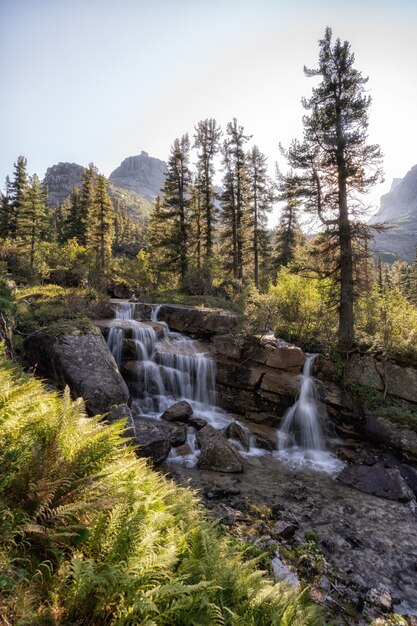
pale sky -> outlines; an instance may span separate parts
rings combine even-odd
[[[417,161],[417,73],[417,0],[302,0],[292,2],[273,0],[0,0],[0,85],[0,186],[20,153],[28,157],[28,169],[42,177],[49,166],[62,160],[86,165],[92,160],[106,176],[125,158],[145,150],[151,155],[166,160],[173,140],[188,131],[191,135],[198,120],[214,116],[223,127],[234,116],[268,158],[272,173],[279,156],[278,142],[288,145],[293,137],[302,138],[302,97],[310,96],[313,79],[305,78],[302,66],[317,67],[318,43],[328,25],[336,36],[351,43],[358,69],[369,78],[368,88],[373,100],[370,116],[369,138],[383,150],[386,182],[374,190],[369,199],[376,207],[380,195],[388,190],[393,177],[402,177]]]

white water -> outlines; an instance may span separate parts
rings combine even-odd
[[[124,302],[118,305],[115,319],[108,336],[108,344],[119,368],[122,363],[123,341],[129,335],[135,346],[136,358],[129,363],[130,373],[130,388],[133,398],[132,407],[142,415],[158,420],[163,412],[178,400],[187,400],[192,406],[194,416],[201,418],[216,429],[224,428],[235,420],[217,405],[216,382],[216,363],[209,356],[203,344],[170,330],[166,322],[158,320],[161,305],[152,308],[150,320],[140,320],[140,309],[134,303]],[[300,378],[300,390],[298,399],[285,415],[281,428],[277,434],[279,450],[272,455],[296,469],[305,467],[334,474],[340,471],[344,465],[326,449],[325,439],[317,412],[315,388],[311,373],[315,355],[309,355]],[[187,437],[188,450],[180,456],[173,447],[167,460],[188,467],[195,467],[199,453],[196,443],[196,435],[191,429]],[[270,456],[270,452],[256,446],[254,434],[245,426],[238,422],[249,435],[250,446],[249,451],[243,450],[239,442],[230,439],[242,456]]]
[[[332,474],[338,473],[343,467],[343,463],[326,449],[326,441],[317,408],[317,395],[313,379],[311,375],[314,360],[317,355],[307,355],[300,381],[300,390],[298,398],[292,407],[287,410],[280,428],[277,433],[278,443],[278,451],[274,455],[294,468],[307,467]]]

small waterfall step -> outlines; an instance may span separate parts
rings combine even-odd
[[[281,427],[277,432],[278,448],[277,457],[295,468],[305,467],[322,471],[332,474],[340,472],[345,465],[326,449],[326,438],[324,432],[324,425],[317,411],[317,395],[312,373],[313,365],[317,354],[309,354],[306,359],[300,381],[300,389],[298,397],[293,406],[288,409],[284,417]]]

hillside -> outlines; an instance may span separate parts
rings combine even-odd
[[[417,165],[414,165],[403,179],[394,179],[390,192],[381,197],[380,210],[369,220],[369,224],[386,223],[390,228],[384,232],[375,235],[375,252],[386,262],[392,262],[399,258],[412,262],[417,242]]]
[[[43,183],[48,188],[49,206],[54,208],[68,197],[73,187],[80,187],[82,174],[84,167],[75,163],[61,162],[48,168]],[[117,202],[124,204],[131,218],[135,221],[139,222],[148,217],[152,207],[152,202],[146,197],[131,189],[120,188],[116,184],[111,183],[108,190],[115,206]]]

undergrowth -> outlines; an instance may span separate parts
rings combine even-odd
[[[376,412],[380,416],[385,418],[396,424],[407,427],[417,432],[417,406],[402,400],[397,400],[388,395],[384,396],[384,392],[356,383],[352,383],[346,386],[352,392],[363,400],[369,408]]]
[[[152,470],[143,459],[137,459],[130,447],[122,444],[123,420],[108,427],[100,423],[100,417],[86,418],[82,401],[72,402],[67,392],[62,396],[46,391],[42,383],[0,356],[0,621],[18,626],[161,625],[287,625],[305,626],[325,623],[321,609],[311,604],[305,590],[297,592],[271,582],[252,560],[246,560],[206,517],[194,493],[187,488],[177,486]]]

